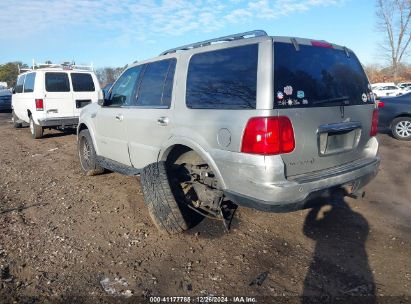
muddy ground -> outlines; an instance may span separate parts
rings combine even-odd
[[[114,173],[92,177],[82,176],[76,152],[76,135],[48,130],[44,139],[32,140],[28,128],[13,129],[10,120],[10,113],[0,113],[0,262],[1,266],[0,295],[4,301],[39,303],[46,299],[59,302],[81,301],[123,299],[133,294],[137,300],[153,296],[204,296],[208,295],[243,296],[279,296],[278,300],[300,301],[296,296],[342,296],[366,296],[372,303],[375,296],[385,296],[388,302],[401,301],[395,296],[405,296],[402,301],[411,302],[411,142],[400,142],[385,134],[379,135],[382,162],[380,174],[366,189],[366,197],[361,200],[342,198],[336,194],[334,198],[323,202],[324,206],[285,214],[270,214],[239,207],[230,234],[224,233],[222,223],[206,219],[189,232],[172,237],[159,234],[151,221],[144,205],[138,177],[127,177]],[[258,298],[264,302],[269,298]]]

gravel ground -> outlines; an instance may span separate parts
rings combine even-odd
[[[0,300],[39,303],[44,301],[67,302],[79,302],[123,300],[130,296],[134,299],[146,299],[152,296],[279,296],[278,300],[299,302],[309,299],[323,303],[325,297],[368,296],[355,299],[374,301],[376,296],[388,303],[411,300],[411,142],[400,142],[385,134],[379,135],[382,162],[380,174],[366,189],[366,197],[361,200],[343,198],[337,193],[320,207],[284,214],[263,213],[244,208],[238,208],[230,233],[225,233],[222,223],[206,219],[186,233],[171,237],[159,234],[151,221],[144,205],[138,177],[128,177],[113,173],[92,177],[82,176],[76,152],[76,135],[57,131],[46,131],[45,139],[32,140],[28,128],[13,129],[10,120],[10,113],[0,113]],[[299,300],[300,295],[318,296]]]

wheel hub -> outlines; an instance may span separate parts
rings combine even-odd
[[[411,122],[409,121],[399,121],[396,126],[396,130],[397,134],[401,137],[406,138],[410,136],[411,136]]]

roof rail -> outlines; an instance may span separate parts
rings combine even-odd
[[[43,63],[35,63],[34,59],[33,58],[32,67],[25,68],[21,68],[20,65],[18,66],[19,72],[19,74],[22,73],[39,69],[48,68],[63,69],[72,70],[76,70],[81,71],[79,70],[88,71],[94,71],[93,64],[89,65],[76,65],[73,61],[73,63],[66,62],[61,64]]]
[[[178,51],[192,49],[209,45],[220,42],[227,42],[241,39],[252,38],[263,36],[268,36],[266,32],[262,30],[255,30],[253,31],[252,31],[241,33],[225,36],[213,39],[203,41],[191,44],[186,45],[168,50],[161,53],[160,56],[165,55],[170,53],[174,53]]]

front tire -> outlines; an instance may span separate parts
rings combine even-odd
[[[12,113],[12,117],[13,127],[16,128],[20,128],[22,127],[22,123],[18,123],[17,120],[18,122],[18,118],[13,109]]]
[[[35,124],[34,120],[33,119],[31,115],[30,118],[30,128],[31,134],[33,139],[38,139],[42,137],[43,135],[43,128],[39,125]]]
[[[399,140],[411,140],[411,118],[409,117],[398,117],[392,121],[391,128],[392,133],[395,138]]]
[[[78,136],[78,151],[81,168],[84,173],[89,176],[96,175],[100,174],[104,172],[104,168],[99,165],[97,161],[97,157],[89,131],[86,129],[80,132]]]

